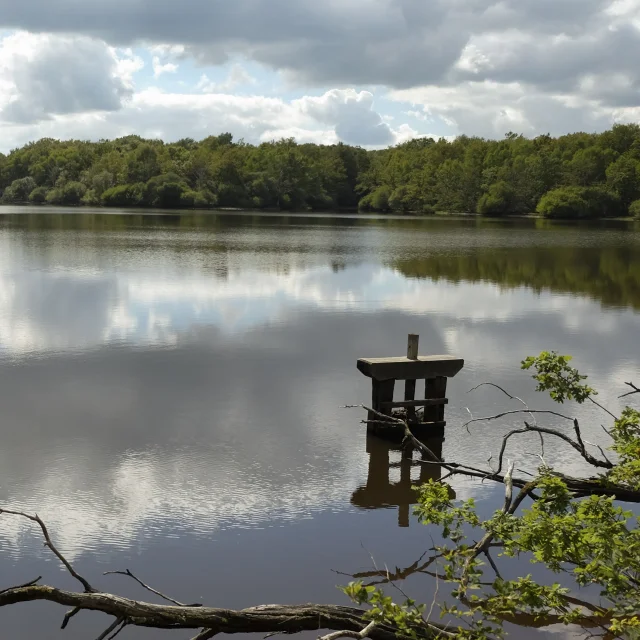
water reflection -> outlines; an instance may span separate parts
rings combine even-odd
[[[362,414],[339,407],[370,400],[370,382],[355,369],[359,357],[393,355],[405,350],[407,332],[421,334],[421,352],[464,356],[466,367],[449,385],[446,441],[433,445],[447,458],[482,467],[512,420],[465,431],[458,426],[468,418],[467,406],[477,417],[505,408],[504,397],[490,391],[468,395],[468,389],[489,379],[530,400],[534,385],[517,364],[523,356],[551,347],[570,353],[600,391],[603,403],[615,408],[625,380],[638,379],[637,249],[639,233],[622,229],[536,228],[536,224],[307,217],[88,215],[53,214],[0,216],[0,436],[0,503],[38,512],[50,525],[62,550],[93,575],[129,564],[151,582],[189,602],[204,597],[213,605],[241,607],[266,601],[336,600],[335,577],[328,568],[348,570],[364,544],[387,562],[406,567],[424,552],[424,533],[403,525],[411,521],[412,485],[438,470],[401,459],[399,451],[370,439],[366,455]],[[40,574],[43,550],[23,522],[0,519],[2,575],[7,584]],[[11,637],[45,637],[57,619],[50,623],[37,616],[4,625]],[[560,446],[546,453],[546,460],[572,475],[584,471],[572,450]],[[591,442],[602,443],[601,417],[590,407],[574,408]],[[538,441],[522,439],[511,453],[521,468],[534,463]],[[491,494],[489,484],[455,481],[459,498]],[[98,636],[81,621],[66,633],[69,638]],[[536,284],[537,271],[556,271],[557,282]],[[522,278],[504,278],[503,271],[516,268],[521,254]],[[453,264],[479,264],[479,275]]]
[[[398,507],[398,527],[408,527],[410,522],[410,506],[416,503],[416,493],[415,488],[431,480],[438,480],[441,476],[441,467],[434,465],[426,464],[421,460],[414,460],[412,456],[403,452],[400,444],[391,443],[371,434],[367,434],[366,449],[369,459],[366,485],[358,487],[351,497],[351,504],[360,508],[370,509]],[[444,438],[430,438],[424,442],[437,456],[441,457]],[[453,490],[452,498],[456,496]]]

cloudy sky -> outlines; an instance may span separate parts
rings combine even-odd
[[[301,141],[353,143],[376,148],[421,135],[452,136],[462,133],[500,138],[508,131],[534,134],[606,129],[614,122],[640,120],[640,0],[323,0],[0,0],[0,150],[4,151],[43,136],[98,139],[133,133],[172,140],[187,136],[197,139],[226,130],[253,143],[289,135]]]

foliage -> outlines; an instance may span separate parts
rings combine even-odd
[[[14,180],[4,191],[3,196],[3,201],[9,203],[27,202],[29,196],[36,187],[36,182],[32,177],[27,176],[25,177]]]
[[[547,218],[584,218],[589,216],[589,205],[585,197],[584,189],[577,187],[562,187],[551,191],[545,194],[541,199],[537,207],[537,212]]]
[[[580,374],[576,368],[572,368],[569,364],[573,357],[566,355],[558,355],[555,351],[550,352],[544,351],[535,357],[529,356],[521,363],[522,369],[527,370],[532,368],[536,371],[533,377],[538,383],[536,391],[541,392],[548,391],[551,397],[555,402],[562,403],[566,400],[573,400],[581,404],[598,392],[581,382],[588,377]]]
[[[46,201],[47,189],[41,186],[42,187],[37,187],[33,189],[29,195],[29,201],[35,204],[41,204]]]
[[[629,209],[629,214],[635,218],[640,220],[640,200],[635,200],[630,204]]]
[[[88,188],[82,183],[78,181],[71,181],[49,191],[46,196],[46,201],[52,204],[70,206],[79,205],[81,202]]]
[[[610,481],[617,484],[625,484],[636,490],[640,491],[640,411],[627,407],[615,422],[611,433],[614,441],[612,449],[618,456],[618,463],[607,476]]]
[[[503,622],[544,627],[554,624],[576,625],[602,632],[605,638],[637,638],[640,631],[640,518],[610,497],[599,495],[599,489],[614,486],[640,492],[640,412],[627,406],[609,431],[617,461],[611,468],[590,481],[594,487],[585,498],[570,492],[566,478],[544,464],[515,497],[507,489],[504,506],[488,518],[482,519],[473,500],[454,502],[444,482],[431,480],[420,488],[415,513],[422,524],[438,528],[443,542],[433,548],[436,576],[453,586],[451,594],[456,603],[439,605],[441,616],[447,619],[447,632],[459,638],[500,638],[505,634]],[[407,636],[416,638],[433,624],[424,605],[419,605],[403,593],[403,601],[398,604],[378,586],[355,581],[343,589],[356,603],[369,605],[368,617],[376,621],[396,624]],[[585,383],[586,377],[569,365],[571,358],[550,351],[523,360],[522,368],[533,371],[538,391],[548,392],[555,402],[592,400],[596,392]],[[504,578],[498,565],[519,557],[527,558],[534,564],[542,565],[547,571],[518,577]],[[578,589],[599,589],[597,598]]]
[[[504,181],[499,182],[491,185],[487,193],[483,194],[478,202],[477,208],[477,212],[482,215],[497,216],[505,215],[513,212],[515,203],[515,194],[514,190],[509,184]]]
[[[546,135],[530,139],[510,133],[501,141],[461,136],[452,141],[427,139],[413,140],[387,149],[369,151],[343,144],[331,145],[298,144],[292,139],[269,142],[254,146],[235,140],[228,133],[198,141],[185,140],[169,143],[132,136],[93,143],[75,140],[61,141],[45,138],[0,157],[0,189],[5,203],[25,203],[35,188],[46,189],[46,201],[59,203],[76,199],[77,189],[65,195],[64,186],[71,182],[84,184],[83,204],[111,206],[136,206],[199,207],[253,207],[269,209],[356,209],[394,213],[475,212],[490,215],[539,212],[548,217],[595,217],[628,214],[632,202],[640,197],[640,126],[619,124],[603,134],[578,133],[554,138]],[[158,193],[157,181],[165,182]],[[163,176],[173,176],[170,184]]]

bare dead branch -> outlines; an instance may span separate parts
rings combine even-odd
[[[115,630],[122,625],[125,620],[121,618],[117,618],[106,630],[101,633],[96,640],[104,640]]]
[[[432,575],[427,569],[435,562],[442,557],[441,553],[430,556],[427,560],[423,561],[428,552],[427,550],[421,557],[408,567],[403,569],[396,567],[394,572],[389,572],[387,569],[383,570],[378,569],[374,564],[375,570],[360,572],[353,574],[335,571],[336,574],[345,576],[357,580],[380,577],[382,580],[372,581],[367,581],[364,586],[373,586],[401,581],[405,580],[411,576],[420,573]]]
[[[513,472],[515,467],[514,463],[510,463],[509,467],[504,479],[505,489],[505,500],[503,508],[503,512],[507,513],[510,507],[512,502],[513,488]]]
[[[584,443],[591,446],[598,448],[602,456],[606,462],[612,465],[612,469],[614,466],[606,455],[604,450],[601,446],[596,443],[592,443],[588,441],[584,440]]]
[[[26,587],[36,585],[42,578],[42,576],[40,576],[35,579],[20,586],[16,588],[19,588]],[[1,595],[7,591],[17,587],[11,587],[6,589],[0,590],[0,595]]]
[[[481,387],[486,386],[491,386],[501,391],[505,395],[509,398],[518,401],[522,404],[528,409],[528,406],[526,402],[520,398],[509,393],[501,386],[491,382],[484,382],[470,389],[467,393],[471,393]]]
[[[106,572],[102,575],[121,575],[132,578],[135,581],[148,591],[171,603],[181,607],[198,607],[203,605],[198,603],[192,604],[185,604],[175,600],[144,583],[138,578],[128,569],[124,571],[112,571]]]
[[[70,574],[83,585],[85,592],[90,593],[98,592],[89,583],[88,581],[77,573],[72,566],[55,546],[51,539],[45,523],[41,520],[37,514],[32,516],[23,512],[9,510],[0,508],[0,515],[5,514],[13,515],[23,517],[39,525],[45,539],[45,544],[62,563]]]
[[[75,607],[67,612],[64,617],[62,622],[61,629],[62,630],[66,629],[71,619],[81,611],[81,609],[77,607]]]
[[[373,620],[363,629],[359,632],[346,630],[333,632],[324,636],[320,636],[317,640],[337,640],[343,637],[349,638],[353,638],[357,640],[362,640],[368,637],[368,635],[374,628],[376,624]]]
[[[218,633],[216,631],[209,629],[203,629],[200,633],[193,637],[192,640],[209,640],[214,637]],[[263,637],[268,638],[278,634],[281,632],[274,632],[266,635]]]
[[[513,395],[508,392],[502,387],[494,383],[488,382],[486,383],[482,383],[473,388],[467,392],[470,393],[474,391],[483,386],[491,386],[499,390],[504,394],[510,399],[515,400],[519,402],[524,406],[525,410],[531,417],[534,423],[536,423],[536,420],[534,414],[530,409],[527,403],[521,398]],[[468,432],[468,425],[467,427],[466,427]]]
[[[598,402],[599,401],[594,400],[592,396],[589,396],[588,399],[590,402],[598,407],[603,411],[606,413],[615,420],[619,419],[618,418],[617,416],[608,409]]]
[[[577,442],[561,432],[555,429],[530,425],[525,422],[526,430],[552,435],[561,439],[577,450],[586,461],[593,466],[608,469],[612,469],[614,465],[608,460],[600,460],[589,454],[582,439],[579,424],[576,418],[574,421],[574,428],[577,438]]]
[[[502,579],[502,577],[499,570],[492,557],[488,548],[484,551],[484,554],[493,570],[498,578]]]
[[[466,428],[473,423],[492,421],[504,417],[512,415],[524,414],[525,413],[534,415],[535,414],[543,414],[556,416],[569,421],[573,421],[574,418],[549,410],[533,410],[526,409],[522,410],[512,410],[503,412],[495,415],[473,419],[468,421],[462,425],[462,428]]]
[[[632,391],[627,393],[620,396],[619,397],[620,399],[624,398],[640,393],[640,388],[638,388],[635,384],[631,382],[628,382],[624,384],[632,389]]]
[[[107,640],[112,640],[127,626],[128,622],[124,619],[112,634]]]

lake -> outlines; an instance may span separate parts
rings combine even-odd
[[[616,409],[626,381],[640,381],[640,231],[629,224],[563,225],[537,220],[423,219],[359,216],[140,213],[1,207],[0,212],[0,399],[1,403],[0,504],[40,514],[61,550],[100,588],[143,599],[151,596],[119,576],[101,577],[104,571],[129,568],[144,580],[181,601],[236,608],[264,603],[349,602],[335,587],[350,580],[334,572],[368,571],[373,565],[410,566],[431,544],[429,532],[410,515],[411,482],[420,479],[420,465],[400,464],[400,452],[366,435],[362,412],[341,406],[370,402],[370,381],[356,370],[357,358],[403,355],[408,333],[420,333],[420,354],[452,354],[466,359],[463,371],[449,382],[446,437],[441,444],[444,458],[482,466],[498,451],[502,434],[521,421],[517,417],[460,428],[467,419],[517,407],[495,389],[468,390],[482,382],[495,382],[543,409],[550,406],[518,363],[526,356],[551,348],[569,354],[600,392],[600,402]],[[0,589],[42,575],[48,584],[77,588],[44,548],[31,524],[3,516],[0,520]],[[104,617],[83,612],[61,633],[62,608],[32,603],[0,611],[5,636],[13,639],[96,637],[106,626]],[[452,483],[458,498],[476,497],[487,514],[501,501],[501,488],[461,478]],[[581,418],[587,440],[606,445],[602,415],[593,407],[563,408]],[[540,446],[537,438],[515,441],[508,455],[521,469],[535,468]],[[589,473],[568,448],[552,443],[544,458],[567,473]],[[189,638],[189,634],[127,629],[128,638]],[[423,579],[407,583],[423,601],[430,601],[433,585]],[[519,630],[520,638],[567,632]],[[567,428],[551,419],[543,424]]]

